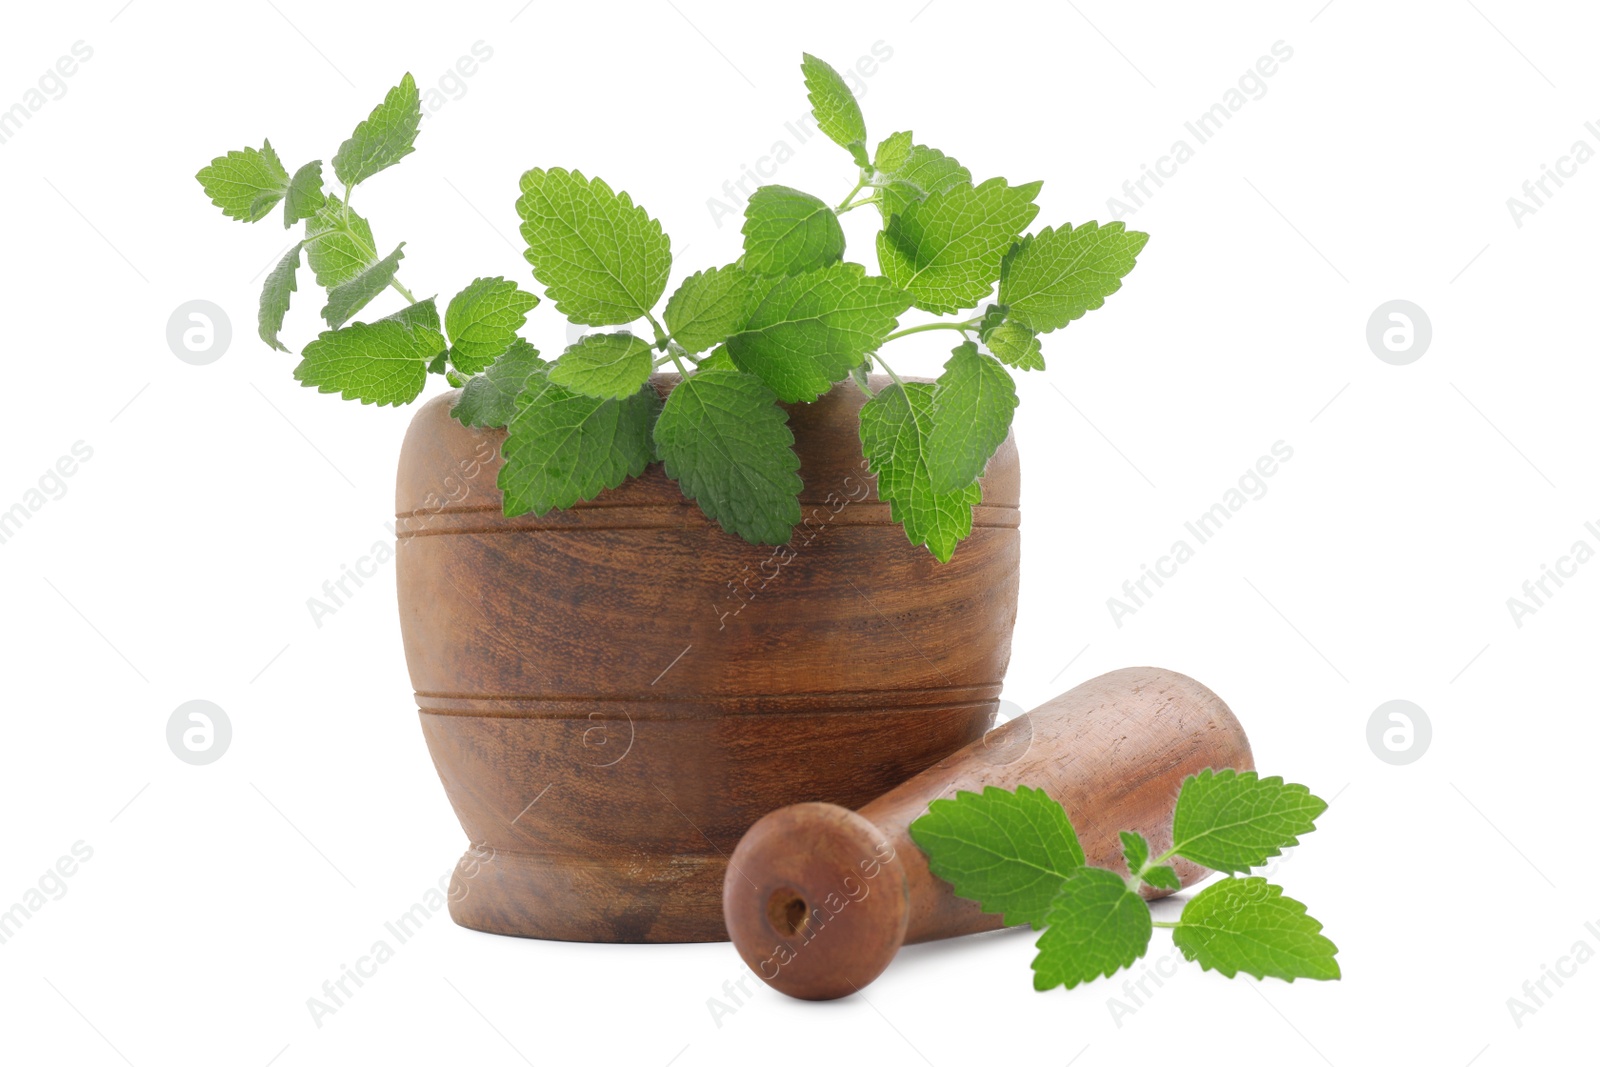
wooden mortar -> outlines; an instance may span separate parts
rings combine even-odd
[[[405,651],[426,740],[447,794],[471,844],[452,886],[451,915],[461,925],[497,933],[580,941],[659,942],[725,940],[721,901],[727,855],[754,820],[777,807],[809,799],[857,807],[984,733],[992,721],[1008,660],[1018,592],[1018,458],[1009,438],[990,461],[972,533],[946,565],[908,541],[864,472],[856,422],[865,397],[847,382],[811,404],[786,405],[801,465],[803,519],[787,547],[754,546],[721,531],[653,463],[643,475],[570,510],[506,518],[496,481],[504,432],[466,428],[448,416],[457,394],[442,395],[420,408],[404,441],[397,488],[397,579]],[[665,395],[677,377],[658,376],[655,387]]]
[[[1138,831],[1157,855],[1170,848],[1173,810],[1183,778],[1206,768],[1254,769],[1249,743],[1233,713],[1215,693],[1189,677],[1161,668],[1135,666],[1093,678],[988,734],[854,812],[833,804],[803,803],[771,812],[754,825],[734,850],[724,882],[724,910],[728,931],[743,960],[768,984],[793,997],[821,1000],[846,996],[873,981],[891,961],[900,945],[1001,928],[1001,916],[983,913],[976,902],[956,897],[949,884],[933,875],[907,828],[935,799],[991,786],[1013,789],[1020,784],[1042,789],[1066,808],[1089,864],[1126,874],[1119,831]],[[1172,864],[1185,887],[1211,872],[1179,858]],[[1146,888],[1148,898],[1166,894]]]

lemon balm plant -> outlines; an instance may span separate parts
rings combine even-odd
[[[303,237],[268,275],[260,300],[259,336],[276,349],[304,258],[324,298],[325,330],[305,346],[294,376],[309,387],[378,405],[410,403],[435,373],[463,391],[452,412],[464,425],[507,429],[499,482],[507,515],[567,508],[641,474],[653,460],[721,528],[754,544],[785,544],[801,518],[799,466],[784,404],[811,402],[848,378],[869,395],[858,420],[863,455],[895,522],[943,563],[970,532],[982,471],[1007,434],[1018,400],[1011,372],[1044,369],[1041,337],[1101,306],[1133,266],[1148,237],[1116,223],[1049,226],[1031,232],[1040,182],[976,181],[966,165],[900,131],[869,152],[865,118],[845,82],[829,64],[806,54],[801,68],[818,129],[847,151],[855,166],[854,186],[836,203],[781,185],[762,186],[747,201],[740,257],[689,275],[667,296],[672,259],[669,237],[629,195],[577,170],[538,167],[523,174],[516,206],[534,278],[568,321],[591,327],[638,327],[587,335],[548,362],[519,333],[539,298],[505,277],[476,277],[440,309],[435,297],[417,299],[399,279],[404,243],[384,254],[368,222],[350,207],[356,187],[412,152],[422,117],[417,87],[408,73],[332,157],[333,184],[315,160],[290,173],[268,142],[218,157],[196,175],[208,196],[230,218],[253,223],[279,212],[286,228],[303,224]],[[936,382],[905,381],[883,356],[888,342],[930,329],[955,331],[961,337]],[[840,215],[867,206],[879,212],[875,272],[848,260]],[[406,301],[392,315],[351,321],[387,290]],[[682,375],[663,401],[650,376],[670,368]],[[940,318],[900,329],[899,319],[913,307]],[[892,383],[874,393],[868,373],[876,366]]]

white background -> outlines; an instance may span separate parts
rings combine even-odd
[[[94,454],[0,551],[7,688],[0,910],[18,902],[80,840],[94,853],[0,950],[1,1054],[7,1061],[96,1064],[981,1062],[1110,1064],[1153,1055],[1211,1064],[1248,1055],[1286,1064],[1524,1064],[1591,1047],[1600,962],[1586,964],[1518,1027],[1506,1001],[1581,940],[1600,950],[1590,819],[1596,739],[1593,656],[1600,564],[1589,564],[1518,628],[1505,603],[1597,521],[1593,252],[1600,162],[1587,164],[1518,228],[1505,202],[1600,120],[1595,13],[1582,5],[1346,0],[1240,4],[642,3],[267,4],[104,0],[9,9],[0,48],[0,109],[12,105],[78,40],[94,54],[0,151],[11,383],[0,460],[0,510],[20,501],[78,440]],[[706,204],[807,110],[797,65],[802,48],[847,67],[880,41],[891,50],[861,99],[873,139],[907,127],[985,176],[1045,180],[1039,224],[1109,218],[1107,200],[1156,159],[1279,40],[1294,56],[1127,222],[1153,236],[1122,293],[1045,343],[1049,371],[1023,377],[1016,433],[1024,462],[1024,585],[1006,697],[1025,708],[1108,668],[1151,662],[1193,674],[1226,698],[1250,732],[1259,765],[1335,800],[1316,831],[1274,874],[1341,946],[1342,983],[1228,981],[1188,964],[1130,1015],[1112,1012],[1122,976],[1068,992],[1032,993],[1030,937],[1014,932],[910,949],[863,995],[821,1006],[762,992],[718,1021],[707,1004],[745,970],[730,946],[589,946],[495,938],[436,919],[319,1028],[305,1004],[448,871],[464,844],[422,742],[400,648],[391,564],[318,629],[305,601],[389,533],[395,455],[410,412],[345,404],[292,382],[294,360],[255,339],[259,280],[290,240],[272,217],[251,228],[222,218],[192,178],[213,155],[270,137],[290,168],[331,153],[404,70],[433,87],[480,40],[494,54],[424,126],[416,154],[360,191],[381,247],[407,240],[403,277],[415,293],[450,293],[481,273],[528,278],[512,210],[518,174],[532,165],[580,167],[632,192],[673,236],[675,278],[738,254],[737,218],[717,227]],[[1105,603],[1281,439],[1294,457],[1145,607],[1115,626]],[[1432,347],[1408,367],[1381,363],[1364,340],[1368,315],[1396,297],[1417,302],[1433,321]],[[209,367],[181,363],[166,346],[167,317],[192,298],[217,302],[232,318],[232,347]],[[195,697],[226,708],[235,737],[219,763],[186,766],[166,748],[167,716]],[[1426,709],[1434,741],[1417,763],[1391,767],[1368,750],[1367,717],[1396,697]],[[838,201],[855,177],[845,153],[816,136],[775,179]],[[896,342],[901,371],[936,373],[947,336]],[[317,327],[305,272],[286,337],[299,348]],[[528,324],[540,349],[560,349],[564,328],[547,302]],[[870,210],[845,216],[854,256],[872,265]],[[1158,930],[1148,961],[1173,951]]]

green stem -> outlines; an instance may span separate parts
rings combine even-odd
[[[965,331],[977,325],[982,320],[971,320],[960,322],[933,322],[907,328],[892,333],[883,338],[884,342],[921,332],[942,329],[961,330]]]
[[[346,196],[343,205],[343,212],[339,229],[334,231],[346,235],[361,250],[371,263],[377,262],[379,257],[375,248],[354,231],[349,222],[349,197],[352,187],[347,186],[345,190]],[[389,286],[401,295],[411,304],[419,303],[414,295],[396,277],[390,279]]]
[[[879,353],[873,351],[872,357],[885,372],[890,376],[894,383],[904,388],[905,383],[897,374],[883,359]]]
[[[675,364],[680,374],[685,378],[689,377],[690,373],[676,352],[671,352],[669,355],[670,360]]]
[[[836,214],[841,214],[859,207],[880,202],[880,198],[874,195],[866,197],[860,200],[842,205],[836,209]]]
[[[1178,921],[1169,922],[1165,921],[1158,921],[1152,920],[1151,925],[1156,928],[1173,929],[1180,928],[1183,924]]]
[[[683,360],[698,368],[701,359],[690,354],[677,342],[669,340],[665,350],[665,354],[654,360],[653,367],[658,368],[670,362],[678,365],[679,369],[683,369]]]
[[[656,339],[656,347],[661,351],[666,351],[670,338],[662,326],[651,313],[647,311],[646,317],[653,329]]]
[[[653,367],[658,368],[668,363],[678,363],[681,370],[682,364],[679,360],[685,360],[698,368],[701,358],[688,353],[679,345],[672,343],[665,354],[654,360]]]
[[[849,209],[851,199],[863,188],[868,184],[864,177],[859,179],[857,183],[835,209],[836,213],[841,213]]]

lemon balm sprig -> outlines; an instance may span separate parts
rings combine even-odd
[[[285,227],[303,226],[301,238],[269,273],[260,299],[259,334],[267,345],[287,352],[281,337],[304,261],[325,294],[323,331],[303,347],[294,375],[306,386],[376,406],[412,403],[435,373],[463,391],[451,413],[468,426],[506,431],[499,485],[509,515],[571,507],[644,472],[655,461],[723,529],[754,544],[784,544],[799,521],[802,484],[785,405],[813,402],[847,379],[868,396],[858,423],[863,454],[895,522],[942,563],[970,533],[986,464],[1008,434],[1018,401],[1013,373],[1045,368],[1041,338],[1104,304],[1136,262],[1148,235],[1092,222],[1031,230],[1041,182],[976,181],[968,167],[903,130],[883,138],[869,154],[866,120],[843,77],[809,53],[800,68],[818,128],[845,150],[854,166],[851,191],[835,204],[787,186],[760,186],[746,203],[742,247],[731,261],[682,276],[668,296],[674,265],[669,236],[631,195],[577,169],[538,166],[521,175],[516,202],[526,259],[545,299],[572,324],[598,328],[548,361],[519,334],[540,298],[504,276],[477,277],[453,296],[441,314],[435,297],[418,298],[400,278],[404,242],[385,254],[369,222],[350,206],[358,187],[413,152],[422,114],[415,80],[407,74],[339,147],[326,185],[320,159],[289,173],[269,141],[219,156],[196,175],[207,195],[228,217],[253,224],[280,210]],[[953,330],[961,336],[936,382],[907,381],[882,354],[892,341],[935,330]],[[839,216],[870,205],[877,208],[876,272],[848,260]],[[355,320],[389,291],[405,302],[387,314]],[[680,376],[663,401],[650,376],[670,367]],[[900,318],[914,308],[939,319],[901,327]],[[875,390],[869,370],[885,372],[891,384]]]
[[[1264,878],[1248,875],[1310,832],[1328,805],[1303,786],[1249,772],[1205,770],[1184,780],[1174,812],[1171,848],[1154,857],[1143,835],[1122,831],[1124,872],[1088,866],[1066,810],[1042,790],[1020,785],[1014,792],[992,787],[933,801],[927,813],[909,825],[912,838],[927,855],[932,872],[950,883],[957,895],[978,902],[984,912],[1000,914],[1008,925],[1030,924],[1041,931],[1033,967],[1035,988],[1073,987],[1133,965],[1147,950],[1154,928],[1171,929],[1175,946],[1191,961],[1229,977],[1339,979],[1337,948],[1303,905]],[[1147,887],[1167,893],[1182,887],[1171,860],[1179,857],[1227,875],[1190,898],[1177,921],[1154,921],[1141,892]]]

